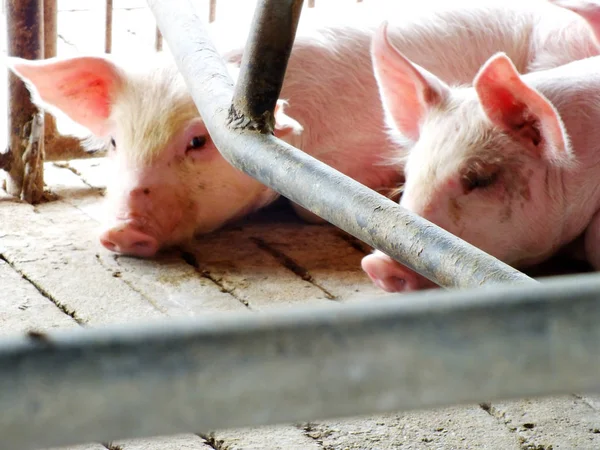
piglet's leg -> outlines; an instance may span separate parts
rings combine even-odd
[[[375,285],[388,292],[404,292],[424,289],[437,288],[438,286],[434,283],[394,260],[380,251],[376,250],[373,254],[368,255],[362,259],[361,265],[363,269],[371,279]]]
[[[600,210],[593,217],[585,232],[584,239],[585,254],[588,261],[593,267],[596,270],[600,270]]]

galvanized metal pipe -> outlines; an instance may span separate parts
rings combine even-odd
[[[410,295],[397,295],[354,304],[288,308],[264,313],[230,313],[207,316],[190,321],[53,332],[0,340],[0,434],[3,448],[18,450],[186,432],[206,432],[216,429],[308,421],[494,400],[600,390],[600,275],[588,274],[558,278],[527,286],[501,286],[459,291],[433,290]]]
[[[231,117],[229,113],[233,95],[233,83],[220,56],[211,42],[203,21],[196,13],[191,0],[148,0],[159,27],[171,50],[209,132],[218,149],[230,163],[298,204],[385,253],[442,286],[449,287],[467,287],[503,282],[534,282],[530,278],[384,197],[297,149],[270,135],[239,127],[241,117]],[[268,53],[254,55],[262,60],[259,64],[266,70],[279,55]],[[295,14],[294,1],[281,2],[290,17]],[[250,33],[253,40],[260,41],[264,33],[255,30]],[[293,34],[290,30],[281,30],[285,45]],[[250,41],[249,48],[260,49],[260,44]],[[295,21],[288,18],[285,26],[295,26]],[[244,83],[237,85],[252,88],[256,83]],[[272,21],[268,25],[278,30],[278,22]],[[263,108],[274,103],[272,99],[263,103]],[[256,116],[249,116],[247,123],[255,122]],[[288,51],[288,47],[279,43],[282,52]],[[280,10],[275,10],[276,17],[284,16]],[[278,90],[272,87],[269,92],[274,95]],[[265,33],[277,40],[277,34]],[[245,69],[259,77],[261,73]],[[258,9],[268,15],[268,9]]]
[[[299,19],[303,4],[303,0],[262,0],[257,3],[252,26],[242,59],[236,88],[230,113],[233,119],[232,126],[255,130],[264,133],[273,133],[274,127],[274,119],[273,112],[282,87],[283,81],[294,40]]]

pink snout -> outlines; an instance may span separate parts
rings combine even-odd
[[[125,226],[115,227],[103,232],[100,236],[100,240],[103,246],[112,252],[141,257],[151,257],[155,255],[159,248],[157,239],[129,225],[123,225]]]
[[[368,255],[362,259],[361,264],[363,269],[371,279],[375,285],[388,292],[404,292],[438,287],[437,285],[394,260],[381,252],[377,251],[372,254]]]

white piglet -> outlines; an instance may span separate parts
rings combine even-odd
[[[414,212],[507,263],[522,268],[544,261],[583,234],[585,257],[595,269],[600,269],[600,85],[600,57],[589,58],[544,71],[521,75],[510,59],[502,53],[493,56],[481,67],[471,87],[452,88],[439,78],[411,61],[390,45],[385,55],[374,51],[374,66],[390,125],[401,146],[409,145],[408,153],[403,155],[406,181],[400,205]],[[413,290],[433,286],[430,282],[382,253],[376,252],[363,259],[362,265],[373,281],[387,291]]]
[[[401,179],[401,173],[389,162],[396,145],[387,137],[383,111],[371,63],[370,46],[375,30],[384,17],[397,17],[389,27],[389,39],[409,57],[448,83],[468,84],[489,56],[499,51],[506,52],[522,72],[529,72],[598,54],[597,43],[587,23],[576,14],[541,1],[506,1],[486,2],[464,1],[425,11],[437,2],[421,2],[421,12],[415,13],[395,2],[355,10],[353,15],[324,20],[317,26],[300,26],[289,63],[276,115],[276,135],[369,187],[378,190],[394,187]],[[167,57],[121,65],[106,57],[73,57],[36,62],[11,59],[12,70],[27,81],[37,102],[44,106],[57,108],[98,136],[111,142],[112,178],[107,180],[106,221],[101,237],[102,244],[112,251],[144,257],[153,256],[160,248],[178,244],[198,234],[206,233],[272,202],[278,196],[275,192],[230,165],[215,148],[181,77],[173,63]],[[222,51],[234,74],[243,51],[242,45]],[[385,59],[386,46],[374,49]]]

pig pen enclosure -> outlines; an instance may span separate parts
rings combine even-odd
[[[600,366],[598,353],[600,280],[594,275],[580,275],[539,284],[414,217],[380,196],[289,148],[277,161],[296,161],[304,168],[289,178],[267,163],[281,144],[267,135],[224,128],[225,116],[211,113],[229,93],[192,55],[206,54],[205,66],[221,70],[215,57],[195,50],[212,46],[202,26],[227,14],[246,14],[249,25],[256,5],[258,20],[248,45],[259,50],[274,29],[280,35],[265,59],[242,75],[234,99],[250,99],[239,107],[252,118],[273,107],[257,101],[255,77],[268,79],[263,98],[276,98],[285,66],[274,62],[288,53],[299,9],[319,6],[319,1],[197,1],[203,17],[192,14],[189,1],[4,0],[3,14],[21,8],[28,13],[7,29],[22,40],[18,55],[32,59],[109,51],[122,54],[148,52],[167,44],[193,91],[211,92],[212,99],[194,98],[208,125],[236,164],[291,199],[328,219],[333,225],[311,225],[301,222],[283,201],[185,246],[146,260],[111,254],[99,246],[96,231],[102,216],[101,202],[108,174],[103,153],[83,154],[74,125],[46,118],[46,159],[31,149],[44,141],[30,124],[31,140],[17,143],[27,155],[2,153],[0,161],[11,172],[0,208],[0,448],[15,450],[70,445],[83,449],[289,449],[490,448],[517,449],[600,448],[600,397],[594,395]],[[360,268],[361,258],[371,250],[370,245],[382,249],[442,285],[459,289],[404,295],[381,295]],[[532,276],[588,270],[560,260],[528,272]],[[12,98],[11,123],[32,112],[25,98]],[[43,16],[46,24],[35,36],[29,27]],[[354,0],[338,0],[339,7],[353,8]],[[2,115],[1,132],[9,128]],[[165,37],[156,31],[154,16]],[[302,188],[321,184],[322,190]]]

